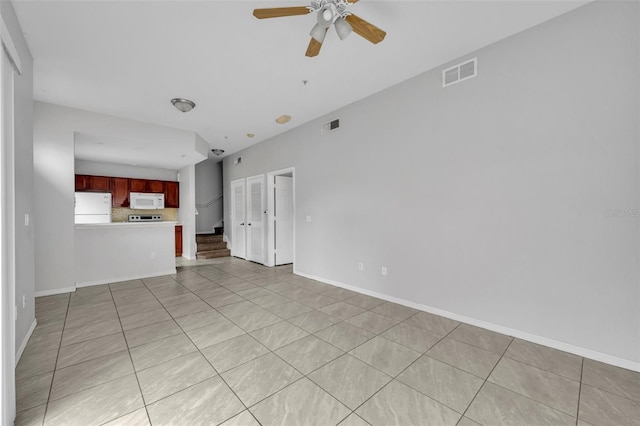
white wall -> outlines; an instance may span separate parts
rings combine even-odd
[[[16,218],[15,237],[15,303],[18,309],[18,318],[15,325],[15,333],[16,351],[20,348],[35,320],[34,287],[34,235],[33,228],[39,225],[37,221],[33,221],[34,208],[33,203],[34,184],[33,171],[33,61],[25,39],[11,3],[3,0],[0,4],[0,11],[21,61],[21,74],[14,73],[13,85],[14,131],[14,186],[15,203],[13,212]],[[24,226],[25,213],[30,215],[30,226]],[[22,305],[23,295],[26,300],[26,307]]]
[[[44,224],[36,229],[36,250],[35,254],[36,276],[36,294],[50,294],[67,291],[74,287],[74,260],[71,254],[74,253],[74,192],[75,188],[74,171],[74,132],[82,132],[99,135],[106,128],[126,139],[129,131],[133,137],[142,137],[149,138],[164,131],[189,141],[196,146],[198,154],[202,150],[201,145],[206,143],[196,134],[189,132],[61,106],[39,102],[35,102],[34,115],[34,139],[35,209],[36,223]],[[182,192],[192,191],[181,183],[181,212],[187,204],[182,204]]]
[[[225,198],[228,198],[231,180],[292,166],[296,168],[296,272],[400,299],[415,305],[630,368],[640,369],[640,276],[639,171],[638,2],[595,2],[461,58],[478,57],[479,77],[442,89],[441,72],[449,63],[223,160]],[[327,135],[320,135],[320,124],[339,115],[342,128]],[[632,210],[619,218],[607,214],[612,210]],[[225,204],[225,220],[229,223],[230,207]],[[232,159],[242,155],[242,163],[234,166]],[[389,276],[381,276],[381,266],[388,267]],[[358,261],[366,264],[363,273],[357,270]]]
[[[75,159],[75,174],[85,174],[97,176],[105,176],[124,177],[138,179],[145,179],[171,181],[177,181],[177,171],[168,169],[144,167],[110,163],[82,160]]]
[[[75,238],[75,283],[78,287],[110,283],[170,274],[175,274],[175,228],[174,223],[151,223],[137,224],[133,223],[88,225],[76,225]]]
[[[34,280],[34,260],[33,209],[33,132],[32,128],[33,60],[11,3],[7,1],[0,1],[2,57],[0,121],[2,133],[2,154],[0,158],[0,203],[2,207],[0,229],[2,240],[0,274],[1,278],[0,301],[2,364],[0,374],[1,379],[0,400],[0,423],[13,424],[16,410],[15,377],[15,366],[35,325]],[[24,218],[26,214],[30,215],[30,225],[25,227]],[[17,70],[10,60],[20,65]],[[14,308],[16,317],[14,322]]]
[[[183,225],[183,245],[182,256],[188,259],[196,259],[196,253],[195,232],[196,227],[195,210],[195,165],[190,165],[179,170],[180,191],[179,196],[180,208],[178,214],[178,221]]]
[[[222,175],[222,163],[219,159],[209,158],[209,159],[195,165],[195,200],[198,213],[196,217],[196,233],[211,233],[216,226],[220,226],[223,219],[223,198],[218,198],[223,194]]]

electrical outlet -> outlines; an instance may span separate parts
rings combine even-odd
[[[151,252],[151,256],[150,254],[151,259],[156,259],[157,255],[156,256],[156,252]]]
[[[382,275],[386,276],[387,274],[387,269],[384,265],[381,269],[381,271]]]
[[[24,309],[26,306],[26,295],[23,294],[22,303],[22,308]]]
[[[359,261],[358,266],[359,271],[363,271],[364,269],[364,265],[361,261],[360,263]]]

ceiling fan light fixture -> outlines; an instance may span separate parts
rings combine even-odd
[[[175,108],[184,113],[191,111],[196,105],[193,101],[186,99],[179,98],[175,98],[171,100],[171,102]]]
[[[327,3],[317,14],[317,20],[319,25],[323,28],[328,28],[333,22],[336,14],[331,3]]]
[[[317,24],[319,23],[315,24],[310,33],[310,36],[317,41],[322,44],[326,35],[327,30],[319,24]]]
[[[334,23],[336,31],[341,41],[348,37],[351,32],[352,32],[352,27],[344,18],[340,17],[336,19]]]

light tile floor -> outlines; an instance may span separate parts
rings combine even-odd
[[[640,374],[611,366],[293,275],[291,266],[268,268],[233,258],[183,263],[176,275],[78,289],[75,293],[36,298],[37,325],[17,368],[17,425],[243,425],[474,425],[638,425],[640,417]]]

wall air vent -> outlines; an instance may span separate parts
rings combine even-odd
[[[240,164],[241,164],[242,160],[242,158],[240,157],[236,157],[238,158],[235,158],[233,162],[235,165]]]
[[[329,132],[337,130],[340,126],[340,122],[339,118],[337,118],[333,120],[322,124],[321,127],[321,134],[325,134]]]
[[[443,88],[453,84],[458,83],[464,80],[475,77],[477,74],[477,57],[472,59],[443,70],[442,74],[443,84]]]

